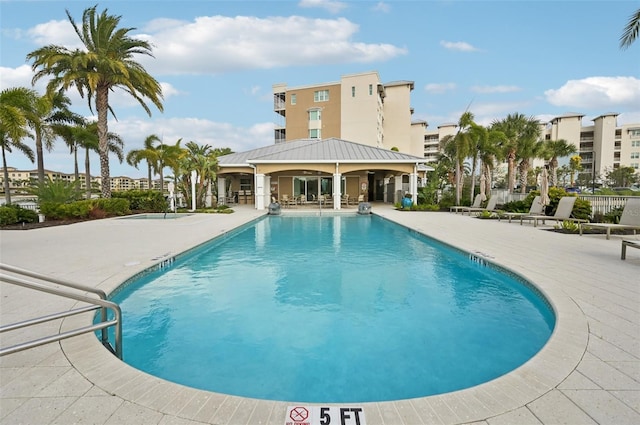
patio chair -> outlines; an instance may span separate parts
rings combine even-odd
[[[502,217],[507,217],[510,224],[513,217],[519,217],[521,226],[523,223],[523,217],[527,216],[538,215],[543,215],[544,205],[542,205],[540,196],[536,196],[533,200],[530,209],[528,213],[524,212],[499,212],[498,214],[499,222]]]
[[[472,212],[475,213],[481,213],[485,211],[492,212],[497,212],[496,208],[498,197],[494,196],[489,199],[489,200],[486,207],[485,208],[479,207],[478,208],[472,207],[465,207],[461,208],[461,209],[463,216],[465,212],[468,212],[470,216]]]
[[[569,196],[561,197],[556,210],[554,216],[538,215],[528,215],[521,218],[524,220],[530,220],[534,222],[534,227],[537,227],[538,221],[541,221],[544,225],[547,220],[565,222],[563,221],[577,222],[580,232],[582,231],[581,227],[582,223],[588,223],[588,220],[571,217],[572,211],[577,197]]]
[[[640,230],[640,198],[629,198],[624,207],[619,223],[589,223],[588,228],[602,228],[606,229],[606,240],[610,239],[610,234],[612,229],[632,229],[635,236],[637,230]],[[582,226],[580,229],[580,235],[582,235]]]
[[[470,206],[472,207],[459,205],[450,207],[450,212],[454,212],[457,213],[463,209],[470,208],[481,208],[482,199],[482,195],[478,194],[477,196],[476,194],[473,204]]]
[[[349,195],[347,194],[343,194],[341,198],[341,205],[349,206]]]

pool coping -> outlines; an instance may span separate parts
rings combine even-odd
[[[549,340],[538,354],[516,369],[502,376],[477,386],[449,393],[400,401],[335,404],[330,405],[357,405],[363,407],[368,423],[385,423],[384,417],[398,415],[407,423],[462,423],[478,421],[518,409],[554,389],[573,372],[585,353],[589,336],[587,319],[575,302],[552,281],[544,278],[533,280],[524,275],[524,278],[535,285],[550,303],[556,316],[556,325]],[[61,341],[62,350],[73,367],[92,383],[112,395],[162,413],[186,419],[208,423],[225,423],[240,406],[251,406],[252,415],[261,418],[267,415],[268,423],[283,424],[287,406],[302,404],[311,406],[324,404],[272,401],[244,398],[185,387],[142,372],[120,361],[105,349],[92,334]],[[109,294],[131,277],[147,268],[127,271],[127,275],[113,275],[98,286]],[[62,331],[79,326],[86,326],[93,318],[93,314],[64,319]],[[419,229],[409,227],[416,232],[465,252],[466,250],[438,239]],[[508,263],[493,258],[490,262],[511,271]],[[386,214],[375,214],[407,227]],[[250,416],[246,423],[252,423]],[[245,223],[232,228],[242,227]]]

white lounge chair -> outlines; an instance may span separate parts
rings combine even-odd
[[[569,221],[577,223],[581,232],[581,224],[589,221],[585,219],[578,219],[571,216],[574,205],[577,197],[569,196],[561,197],[556,210],[553,216],[539,215],[528,215],[521,218],[524,220],[530,220],[534,222],[534,227],[537,227],[538,222],[541,221],[544,225],[547,220],[564,222],[565,221]]]
[[[533,200],[530,209],[528,213],[522,212],[501,212],[498,214],[499,220],[503,217],[507,217],[510,224],[513,218],[519,217],[521,226],[523,222],[523,217],[528,216],[538,215],[542,215],[544,210],[544,205],[542,205],[540,196],[536,196]]]
[[[470,216],[471,214],[472,213],[481,213],[485,211],[492,212],[497,212],[496,208],[498,197],[494,196],[489,199],[489,200],[486,207],[485,208],[481,207],[475,208],[477,207],[466,207],[461,209],[463,216],[465,212],[468,212]]]
[[[459,206],[451,206],[450,208],[450,212],[453,212],[458,213],[458,212],[468,208],[479,208],[481,207],[482,199],[482,195],[478,194],[479,195],[476,195],[473,203],[471,207],[458,205]]]
[[[635,235],[637,230],[640,230],[640,197],[636,198],[629,198],[624,206],[622,214],[620,218],[620,222],[616,224],[612,223],[589,223],[588,228],[606,228],[606,239],[610,239],[610,234],[612,229],[632,229]],[[582,228],[580,228],[580,235],[582,235]]]

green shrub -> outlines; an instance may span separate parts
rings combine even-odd
[[[15,209],[17,216],[17,223],[30,223],[38,221],[38,213],[34,210],[23,208],[18,205],[11,205],[8,207]]]
[[[525,200],[515,201],[508,202],[503,205],[502,209],[506,212],[528,213],[531,207],[532,201],[528,202],[526,198]]]
[[[63,204],[58,202],[41,202],[39,206],[40,213],[44,215],[47,219],[56,220],[62,219],[66,217],[66,212]]]
[[[88,217],[92,207],[90,201],[79,201],[67,204],[62,204],[60,208],[64,218],[78,218],[83,219]]]
[[[611,210],[602,217],[603,222],[608,223],[615,223],[615,224],[619,223],[624,208],[623,207],[619,207]]]
[[[12,206],[6,206],[2,205],[4,206],[0,206],[0,225],[3,226],[10,225],[18,223],[18,214],[17,209]]]
[[[38,197],[38,203],[57,203],[62,204],[71,202],[82,198],[82,194],[79,181],[73,182],[68,182],[61,180],[53,180],[49,178],[44,183],[28,189],[28,192]]]
[[[568,232],[573,233],[579,233],[579,224],[575,222],[566,220],[559,224],[554,226],[555,229],[561,229]]]
[[[105,212],[106,216],[110,217],[115,216],[121,216],[131,214],[130,201],[126,199],[118,198],[99,198],[90,200],[92,208],[96,208],[101,210]]]
[[[129,190],[131,191],[119,192],[112,192],[112,199],[117,198],[129,200],[129,206],[130,210],[138,213],[145,212],[165,212],[168,208],[168,204],[163,194],[159,191],[137,190]]]

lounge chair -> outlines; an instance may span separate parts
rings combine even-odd
[[[547,220],[554,221],[558,221],[562,222],[567,221],[578,223],[578,226],[581,232],[581,225],[588,222],[588,220],[571,217],[572,211],[577,197],[569,196],[561,197],[556,210],[554,216],[538,215],[529,215],[521,217],[524,220],[530,220],[534,222],[534,227],[537,227],[538,221],[541,221],[544,225]]]
[[[640,241],[634,240],[624,240],[623,238],[622,242],[621,253],[621,260],[625,260],[626,258],[626,251],[627,247],[631,247],[640,249]]]
[[[472,213],[481,213],[485,211],[492,212],[497,212],[496,208],[498,197],[494,196],[489,199],[489,200],[486,207],[485,208],[481,207],[476,208],[474,207],[469,207],[463,208],[461,209],[463,216],[465,212],[468,212],[470,216],[471,214]]]
[[[629,198],[624,207],[619,223],[616,224],[612,223],[591,223],[587,226],[590,228],[606,228],[606,239],[610,239],[610,234],[612,229],[632,229],[635,235],[637,230],[640,230],[640,198]],[[580,235],[582,235],[582,228],[580,228]]]
[[[499,221],[503,217],[507,217],[510,224],[514,217],[519,217],[521,226],[523,223],[523,217],[527,216],[538,215],[543,215],[544,205],[542,205],[540,196],[536,196],[533,200],[530,209],[528,213],[524,212],[500,212],[498,215]]]
[[[450,212],[454,212],[457,213],[463,209],[472,208],[481,208],[482,199],[482,195],[478,194],[477,196],[476,194],[473,204],[470,206],[472,207],[459,205],[450,207]]]

